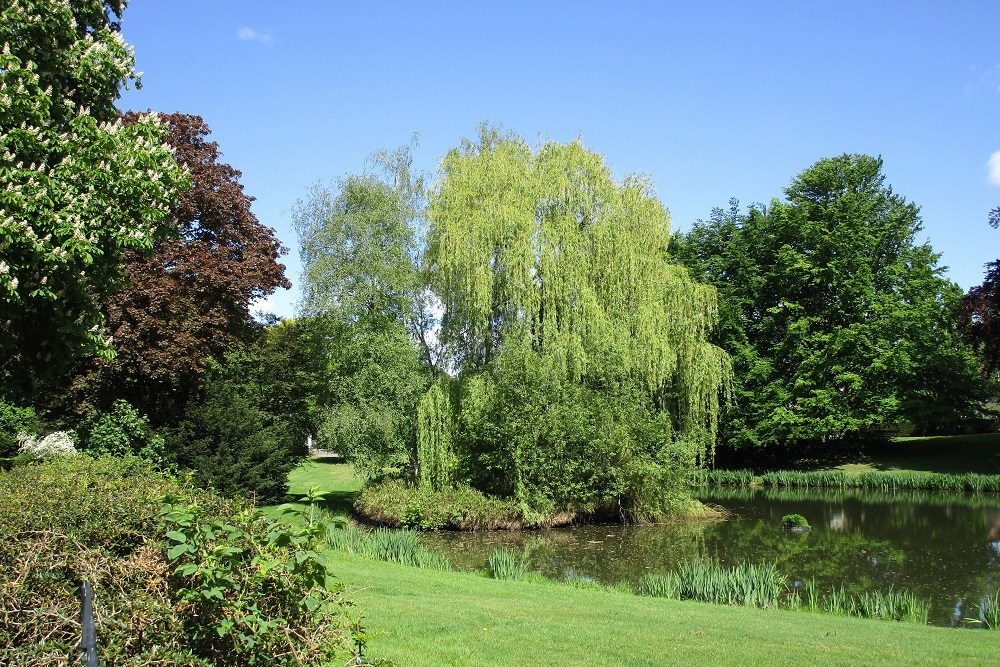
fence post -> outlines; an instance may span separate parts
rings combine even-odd
[[[96,634],[94,623],[92,604],[93,600],[93,590],[89,581],[83,580],[80,588],[81,604],[81,618],[82,634],[79,649],[83,653],[85,667],[99,667],[97,655]]]

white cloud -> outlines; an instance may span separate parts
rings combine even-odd
[[[991,184],[1000,185],[1000,150],[992,153],[986,165],[988,174],[987,179]]]
[[[271,44],[273,40],[272,36],[267,33],[262,33],[246,26],[241,26],[237,32],[237,36],[240,40],[247,41],[257,41],[264,44]]]

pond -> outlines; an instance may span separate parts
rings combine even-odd
[[[458,569],[487,569],[489,553],[504,546],[529,554],[533,568],[552,578],[588,577],[603,583],[636,582],[648,572],[665,572],[684,560],[713,559],[725,564],[774,561],[792,580],[807,581],[813,578],[822,591],[841,584],[849,591],[906,589],[931,603],[930,623],[937,625],[959,625],[963,618],[976,618],[981,598],[994,594],[1000,581],[1000,495],[986,494],[979,496],[918,492],[883,494],[850,491],[713,489],[699,495],[703,501],[721,506],[733,514],[729,521],[645,526],[591,525],[541,531],[460,533],[446,532],[426,534],[427,546],[448,556]],[[781,516],[793,513],[803,514],[814,528],[806,534],[792,534],[780,528]]]

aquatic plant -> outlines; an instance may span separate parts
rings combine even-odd
[[[851,488],[890,493],[902,490],[922,490],[964,492],[1000,492],[1000,475],[969,473],[958,474],[884,471],[870,471],[854,474],[849,474],[839,470],[803,471],[769,471],[757,476],[748,470],[711,470],[692,477],[693,484],[707,486],[734,486],[747,488],[762,487],[807,489],[812,488]]]
[[[496,579],[519,580],[523,578],[528,571],[529,567],[529,562],[524,554],[520,554],[512,549],[501,548],[493,551],[489,557],[489,566],[492,577]]]
[[[782,526],[787,529],[792,528],[808,528],[809,526],[808,522],[805,517],[800,514],[787,514],[782,517],[781,522]]]
[[[331,524],[327,529],[327,543],[334,549],[372,559],[429,569],[450,570],[451,566],[450,562],[445,556],[427,550],[419,533],[409,530],[395,530],[380,528],[370,531],[351,527],[343,528]]]
[[[786,578],[778,572],[776,563],[755,564],[751,563],[741,563],[730,568],[711,561],[688,561],[680,564],[674,571],[664,574],[649,574],[640,581],[637,590],[639,595],[693,600],[731,605],[741,605],[765,608],[778,606],[781,593],[784,589]]]

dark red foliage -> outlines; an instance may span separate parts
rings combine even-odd
[[[251,211],[252,198],[244,193],[239,171],[221,161],[218,144],[205,140],[210,131],[202,117],[176,113],[159,115],[170,128],[168,141],[176,150],[177,161],[190,171],[191,188],[182,194],[174,215],[177,233],[156,243],[152,253],[132,253],[128,268],[129,287],[106,302],[107,332],[112,336],[117,358],[102,367],[84,383],[92,386],[96,379],[104,402],[122,397],[150,413],[159,412],[154,402],[176,403],[197,386],[209,359],[220,356],[233,342],[247,339],[255,329],[250,311],[251,303],[281,287],[291,287],[278,258],[288,250],[280,245],[273,229],[262,224]],[[134,123],[141,115],[130,111],[123,119]]]
[[[962,327],[966,338],[978,349],[983,360],[985,372],[991,373],[1000,368],[1000,260],[986,264],[987,272],[982,285],[971,288],[963,299]]]

